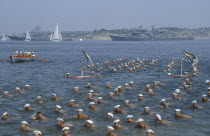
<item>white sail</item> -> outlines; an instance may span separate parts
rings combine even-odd
[[[7,40],[4,34],[3,35],[1,40],[3,41],[6,41]]]
[[[63,39],[59,29],[59,28],[57,23],[56,28],[54,32],[54,34],[52,40],[55,41],[62,41]]]
[[[31,41],[31,37],[29,33],[30,32],[27,32],[25,41]]]
[[[51,42],[53,40],[53,36],[51,32],[50,39]]]

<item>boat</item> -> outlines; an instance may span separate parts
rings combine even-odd
[[[7,39],[3,33],[2,39],[0,40],[5,41],[7,40]]]
[[[50,39],[51,42],[53,40],[53,36],[51,32]]]
[[[14,55],[10,56],[10,60],[11,58],[12,63],[25,62],[34,61],[36,59],[35,56],[34,52],[20,52],[16,51]]]
[[[61,35],[58,24],[57,24],[52,38],[52,41],[63,41],[62,35]]]
[[[84,66],[85,61],[87,61],[91,66],[95,66],[94,65],[89,55],[81,48],[82,56],[83,68]],[[83,72],[84,73],[83,69],[82,68],[81,72],[81,76],[75,76],[72,78],[94,78],[96,77],[88,76],[84,76]]]
[[[8,36],[10,40],[15,41],[23,41],[27,38],[23,36],[19,36],[11,35],[12,36]]]
[[[31,41],[31,37],[28,31],[26,35],[25,41]]]
[[[151,37],[147,36],[149,37],[132,36],[121,36],[113,35],[109,35],[112,41],[164,41],[179,40],[193,40],[194,38],[193,36],[189,36],[181,37],[182,36],[174,37]]]

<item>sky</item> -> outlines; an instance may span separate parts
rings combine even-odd
[[[133,28],[135,27],[142,26],[145,28],[150,28],[151,26],[160,27],[184,27],[189,28],[210,27],[210,0],[0,0],[0,33],[13,33],[24,32],[32,30],[35,26],[40,25],[43,30],[52,31],[54,30],[57,23],[59,24],[61,31],[87,31],[87,30],[91,31],[97,29],[103,29]]]

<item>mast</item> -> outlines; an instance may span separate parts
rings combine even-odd
[[[31,41],[31,38],[29,32],[27,30],[26,39],[24,40],[28,41]]]
[[[181,56],[181,69],[180,67],[181,77],[182,75],[182,60],[183,58]]]

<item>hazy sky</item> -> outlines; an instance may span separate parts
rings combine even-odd
[[[104,28],[108,29],[119,28],[127,28],[136,27],[141,25],[148,28],[153,25],[155,27],[172,26],[193,28],[202,27],[210,27],[210,0],[0,0],[0,32],[10,33],[15,32],[24,32],[31,29],[37,25],[41,25],[42,29],[47,30],[51,30],[53,31],[57,23],[59,24],[61,31],[73,30],[91,30]]]

